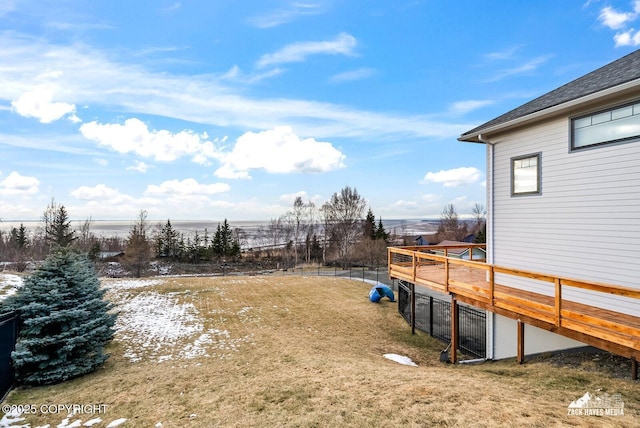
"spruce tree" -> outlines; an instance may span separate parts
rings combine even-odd
[[[100,288],[99,280],[93,265],[85,255],[64,249],[50,255],[36,271],[25,279],[24,284],[15,295],[6,300],[8,305],[19,312],[20,318],[18,338],[12,357],[16,378],[20,383],[34,385],[54,384],[92,372],[104,363],[108,357],[104,350],[106,344],[113,338],[116,315],[109,312],[112,307],[104,298],[104,290]]]
[[[375,217],[371,208],[369,208],[365,220],[363,224],[363,233],[364,237],[374,240],[376,239]]]
[[[51,204],[48,206],[43,215],[44,230],[46,242],[50,245],[52,252],[60,248],[65,248],[71,246],[77,239],[75,232],[72,228],[66,208],[61,204],[56,204],[52,198]]]

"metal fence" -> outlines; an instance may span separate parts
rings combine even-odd
[[[14,372],[12,364],[11,355],[14,349],[17,338],[17,334],[18,320],[17,313],[13,312],[10,313],[0,314],[0,400],[1,402],[13,386],[14,376]]]
[[[404,281],[398,281],[398,311],[411,326],[445,342],[451,342],[451,302],[434,297],[430,295],[415,292],[415,298],[412,302],[413,285]],[[462,305],[458,306],[458,349],[469,355],[479,358],[486,358],[486,312]],[[413,312],[415,321],[411,321]]]
[[[339,267],[332,268],[320,267],[305,267],[292,268],[285,270],[272,272],[273,275],[289,275],[312,276],[331,276],[340,277],[369,282],[379,282],[393,287],[393,281],[389,279],[387,267],[384,268],[352,267],[344,269]]]

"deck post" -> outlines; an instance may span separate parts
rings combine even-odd
[[[561,326],[562,312],[562,293],[561,282],[560,278],[555,277],[555,300],[556,324],[559,328]]]
[[[520,364],[524,363],[525,353],[524,338],[525,330],[524,332],[525,326],[525,322],[524,324],[519,318],[517,321],[517,362]]]
[[[415,288],[415,284],[411,282],[411,288],[410,286],[411,294],[411,302],[410,300],[411,308],[411,334],[415,334],[416,320],[416,305]]]
[[[448,293],[449,291],[449,258],[448,260],[446,249],[445,250],[445,257],[446,257],[444,261],[445,277],[444,283],[445,287],[445,292]]]
[[[451,363],[455,364],[457,361],[457,351],[459,339],[458,333],[459,331],[459,313],[457,300],[454,294],[452,294],[451,305]]]
[[[495,277],[494,266],[490,266],[489,273],[489,291],[490,297],[489,295],[491,307],[493,308],[495,304]]]
[[[631,359],[631,379],[634,380],[638,380],[638,364],[637,360],[635,356],[632,356]]]

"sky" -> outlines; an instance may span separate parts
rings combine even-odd
[[[460,217],[470,214],[475,203],[486,205],[485,146],[456,140],[470,129],[637,49],[640,42],[640,0],[439,1],[433,0],[271,0],[217,1],[133,0],[0,0],[0,218],[4,221],[39,220],[51,201],[64,205],[72,220],[133,220],[145,209],[149,220],[270,221],[291,210],[296,196],[319,207],[347,185],[357,190],[378,219],[438,218],[446,205],[452,203]]]

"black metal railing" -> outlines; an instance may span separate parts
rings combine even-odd
[[[413,284],[403,281],[398,281],[398,311],[408,323],[417,329],[426,333],[446,343],[451,341],[451,302],[425,294],[415,292],[415,306],[412,310],[411,292],[415,288]],[[486,312],[462,305],[458,306],[458,348],[466,354],[479,358],[486,358]],[[416,321],[412,323],[412,314]]]
[[[15,348],[17,337],[18,317],[16,312],[9,312],[11,313],[0,314],[0,400],[1,402],[13,386],[14,378],[14,372],[12,364],[11,354]]]

